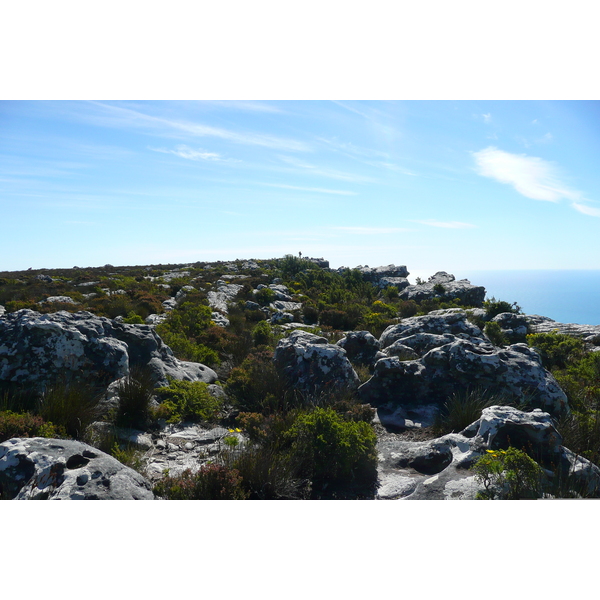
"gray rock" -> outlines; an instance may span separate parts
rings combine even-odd
[[[367,281],[377,284],[384,278],[404,278],[408,277],[409,273],[406,266],[397,266],[391,263],[390,265],[371,268],[365,265],[356,267],[357,270],[361,272],[363,278]]]
[[[490,344],[479,328],[467,321],[465,311],[457,308],[443,311],[435,311],[424,316],[409,318],[387,328],[379,339],[384,353],[393,353],[393,348],[410,347],[419,355],[418,359],[403,361],[394,356],[379,359],[375,364],[372,377],[359,388],[361,399],[376,406],[391,402],[398,404],[418,404],[444,401],[455,392],[479,387],[491,393],[501,394],[506,400],[529,403],[533,407],[540,407],[558,416],[568,410],[567,399],[552,375],[542,367],[540,356],[525,344],[514,344],[505,348],[497,348]]]
[[[228,312],[228,303],[234,301],[238,294],[243,288],[243,286],[238,284],[231,284],[227,283],[220,279],[217,283],[217,291],[209,291],[207,294],[208,303],[212,308],[220,311],[226,313]]]
[[[76,305],[80,304],[68,296],[51,296],[41,301],[40,300],[39,304],[52,303],[59,303]]]
[[[170,348],[163,343],[153,327],[146,325],[132,325],[121,323],[83,311],[72,313],[64,311],[42,315],[34,311],[24,309],[0,317],[0,380],[22,383],[42,387],[58,378],[92,380],[106,385],[127,375],[131,366],[148,366],[158,386],[167,385],[166,376],[193,381],[198,380],[213,383],[218,378],[215,372],[203,365],[181,361],[174,357]]]
[[[558,333],[572,336],[582,338],[589,343],[596,345],[600,345],[600,325],[590,325],[566,324],[555,321],[547,317],[536,315],[526,315],[525,317],[531,333]]]
[[[346,333],[345,337],[338,341],[336,344],[345,350],[348,358],[352,362],[369,365],[375,363],[375,357],[379,351],[380,347],[379,341],[368,331],[352,331]]]
[[[429,278],[428,282],[422,284],[409,286],[400,291],[399,298],[406,300],[413,300],[418,302],[426,299],[439,298],[443,300],[450,301],[457,298],[466,304],[478,307],[482,307],[486,292],[484,287],[480,286],[474,286],[466,279],[456,281],[454,276],[445,272],[441,271]]]
[[[303,391],[311,393],[318,393],[329,390],[343,387],[356,388],[359,380],[349,361],[343,348],[328,343],[327,339],[301,330],[294,330],[287,338],[280,340],[275,350],[274,361],[276,367],[294,386]]]
[[[525,342],[528,331],[528,322],[526,316],[508,312],[504,313],[500,313],[491,320],[498,323],[504,336],[508,339],[510,343],[520,343]]]
[[[4,496],[12,499],[101,500],[145,500],[154,499],[151,483],[135,471],[123,465],[112,457],[91,446],[78,441],[40,438],[13,438],[0,444],[0,487]]]

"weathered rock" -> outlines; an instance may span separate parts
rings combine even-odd
[[[135,471],[123,465],[112,457],[93,447],[79,441],[38,438],[13,438],[0,444],[0,489],[3,496],[10,499],[105,500],[143,500],[154,499],[151,483]]]
[[[355,267],[357,270],[361,272],[363,278],[367,281],[377,284],[384,278],[404,278],[408,277],[409,273],[406,266],[397,266],[393,264],[385,266],[381,266],[373,268],[368,267],[368,265]],[[343,272],[343,268],[338,270]]]
[[[294,320],[294,315],[288,312],[280,311],[282,310],[278,310],[274,313],[273,313],[270,319],[270,323],[273,324],[292,323]]]
[[[600,469],[585,459],[576,456],[564,446],[550,415],[538,409],[527,413],[508,406],[495,406],[484,409],[480,419],[460,433],[449,434],[427,442],[410,442],[392,438],[381,439],[378,444],[380,488],[377,495],[378,499],[434,499],[474,499],[483,488],[471,468],[487,450],[506,450],[510,446],[524,450],[542,466],[541,482],[543,494],[552,494],[556,492],[556,482],[568,482],[572,490],[590,497],[600,497]]]
[[[349,361],[343,348],[328,343],[327,339],[301,330],[294,330],[289,337],[281,340],[276,347],[274,355],[274,362],[277,369],[296,387],[306,392],[317,393],[328,390],[345,387],[354,388],[358,385],[359,380]]]
[[[445,272],[441,271],[429,278],[428,282],[416,285],[411,285],[401,290],[399,296],[401,299],[408,300],[420,301],[437,297],[443,300],[449,301],[456,298],[460,299],[463,303],[478,307],[481,307],[485,298],[485,288],[481,286],[474,286],[466,279],[456,281],[454,276]]]
[[[431,311],[427,315],[402,319],[398,324],[391,325],[385,329],[380,338],[381,348],[385,349],[397,340],[402,339],[406,345],[416,344],[414,349],[418,351],[418,343],[435,343],[434,338],[422,337],[408,343],[403,340],[411,340],[411,336],[419,334],[433,334],[439,336],[448,334],[473,341],[479,340],[484,341],[483,333],[478,327],[467,320],[467,314],[463,309],[451,309]]]
[[[536,315],[526,315],[525,317],[531,333],[558,333],[581,338],[585,341],[594,345],[600,345],[600,325],[590,325],[566,324],[555,321],[547,317]]]
[[[411,283],[404,277],[383,277],[377,282],[378,288],[385,288],[393,286],[398,288],[399,292],[400,291],[408,287]]]
[[[526,316],[509,312],[497,314],[492,320],[492,322],[497,322],[500,326],[503,335],[508,339],[510,343],[518,343],[525,342],[528,331],[528,324]]]
[[[442,311],[435,311],[424,316],[407,318],[385,330],[380,340],[384,353],[392,355],[378,360],[375,364],[372,378],[359,388],[361,399],[376,406],[390,402],[401,404],[417,404],[435,402],[443,402],[455,392],[479,387],[491,393],[501,394],[504,398],[528,403],[533,407],[541,407],[557,416],[568,410],[566,397],[551,374],[543,368],[539,355],[525,344],[515,344],[505,348],[496,348],[485,337],[479,328],[467,321],[465,312],[458,308]],[[403,361],[393,355],[395,348],[401,349],[411,347],[421,358]]]
[[[228,312],[228,303],[234,301],[237,295],[243,288],[243,286],[238,284],[233,284],[227,283],[220,279],[217,283],[217,291],[211,291],[207,293],[208,302],[211,307],[212,308],[220,311],[226,313]]]
[[[52,303],[57,303],[70,304],[75,305],[79,303],[74,300],[69,296],[50,296],[44,300],[39,302],[39,304]]]
[[[91,380],[106,385],[129,374],[130,366],[148,366],[157,385],[167,385],[166,375],[179,379],[212,383],[217,379],[216,373],[204,365],[180,361],[174,357],[170,348],[163,343],[153,327],[146,325],[131,325],[117,322],[85,312],[71,313],[64,311],[42,315],[34,311],[24,309],[0,317],[0,380],[22,383],[42,387],[58,378]]]
[[[336,344],[345,350],[348,358],[352,362],[368,365],[374,363],[376,356],[380,349],[380,342],[368,331],[351,331],[346,333],[345,337],[338,341]]]

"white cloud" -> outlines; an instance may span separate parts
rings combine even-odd
[[[537,157],[508,153],[491,146],[473,154],[480,175],[494,179],[500,182],[513,186],[516,191],[529,198],[546,201],[557,202],[564,198],[575,201],[581,198],[580,192],[568,188],[557,178],[557,169],[554,164]]]
[[[482,116],[484,120],[485,123],[487,123],[491,122],[491,114],[489,113],[487,114],[483,114]]]
[[[363,235],[374,235],[404,232],[410,231],[410,229],[404,228],[399,228],[391,227],[387,228],[375,227],[355,227],[351,226],[347,227],[341,226],[334,227],[329,228],[338,231],[342,231],[347,233]]]
[[[196,150],[184,145],[180,145],[174,150],[159,148],[149,148],[154,151],[162,153],[171,154],[190,160],[202,161],[204,160],[208,161],[229,162],[241,162],[234,159],[226,159],[217,153],[200,150]]]
[[[578,203],[574,202],[572,206],[576,210],[581,213],[589,216],[600,217],[600,209],[591,207]]]
[[[278,188],[294,190],[311,192],[332,194],[341,195],[357,195],[357,192],[348,191],[344,190],[340,190],[320,188],[316,188],[296,186],[284,184],[261,183],[261,185]]]
[[[457,229],[476,228],[477,226],[469,223],[454,221],[448,221],[426,220],[417,220],[413,222],[415,222],[430,226],[442,228]]]

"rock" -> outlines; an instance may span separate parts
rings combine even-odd
[[[305,392],[316,393],[337,388],[356,388],[359,380],[349,361],[343,348],[328,343],[327,339],[301,330],[294,330],[287,338],[281,339],[275,350],[274,357],[274,362],[277,369],[292,385]]]
[[[531,333],[558,333],[572,336],[582,338],[587,342],[596,345],[600,345],[600,325],[590,325],[568,324],[557,322],[547,317],[536,315],[526,315],[525,318]]]
[[[380,342],[383,350],[399,339],[403,339],[403,343],[411,345],[405,341],[415,335],[426,333],[437,335],[449,334],[473,341],[478,340],[483,341],[483,333],[479,328],[467,320],[467,314],[463,309],[451,309],[431,311],[427,315],[402,319],[398,324],[388,326],[381,335]],[[432,342],[433,338],[420,337],[423,343]],[[418,344],[420,340],[416,339],[413,343]]]
[[[3,496],[11,499],[102,500],[145,500],[154,499],[151,483],[134,470],[123,465],[114,458],[93,447],[79,441],[38,438],[13,438],[0,444],[0,488]]]
[[[229,326],[231,324],[230,323],[229,319],[222,314],[216,311],[211,313],[211,318],[215,325],[225,328]]]
[[[6,310],[4,306],[0,305],[0,317],[2,317],[6,312]]]
[[[53,303],[57,303],[70,304],[75,305],[80,303],[74,301],[71,297],[67,296],[51,296],[40,302],[37,304]]]
[[[270,319],[270,323],[273,324],[292,323],[294,320],[294,315],[288,312],[284,312],[279,310],[273,314]]]
[[[382,277],[377,283],[379,288],[381,289],[393,286],[398,288],[399,292],[400,291],[408,287],[411,283],[404,277]]]
[[[243,288],[243,286],[238,284],[231,284],[227,283],[220,279],[217,283],[217,291],[211,291],[207,293],[208,302],[211,307],[212,308],[220,311],[226,313],[228,312],[228,302],[233,302],[238,294]]]
[[[277,300],[270,304],[270,308],[274,310],[290,312],[294,311],[298,311],[302,309],[302,303],[287,301]]]
[[[525,342],[528,331],[528,322],[526,316],[509,312],[497,314],[492,320],[492,322],[497,322],[500,326],[503,335],[508,339],[510,343],[520,343]]]
[[[371,268],[366,265],[356,267],[356,270],[360,271],[364,279],[375,284],[379,284],[380,281],[385,278],[405,278],[410,274],[405,266],[397,266],[391,263],[390,265]],[[338,272],[343,272],[345,268],[340,268]]]
[[[51,276],[43,274],[39,274],[34,278],[36,279],[43,282],[47,283],[51,283],[53,282],[53,278]]]
[[[336,344],[345,350],[348,358],[351,362],[355,362],[361,364],[369,365],[375,362],[375,357],[379,351],[380,347],[379,341],[368,331],[352,331],[346,333],[345,337],[338,341]]]
[[[180,361],[174,357],[170,348],[163,343],[153,327],[146,325],[132,325],[121,323],[83,311],[72,313],[64,311],[42,315],[34,311],[24,309],[0,317],[0,380],[9,381],[43,387],[58,378],[91,380],[98,384],[106,385],[128,375],[131,366],[148,366],[157,385],[167,385],[166,375],[179,379],[212,383],[217,379],[216,373],[204,365]]]
[[[506,450],[510,446],[526,451],[543,469],[541,482],[543,493],[554,494],[556,481],[568,481],[572,489],[591,497],[600,497],[600,469],[585,459],[576,456],[562,445],[562,440],[554,426],[551,415],[538,409],[527,413],[508,406],[493,406],[483,410],[481,418],[459,433],[450,434],[425,442],[410,442],[395,438],[379,439],[378,446],[380,487],[377,495],[379,499],[437,500],[442,499],[474,499],[479,491],[483,491],[483,484],[479,482],[471,468],[488,450]]]
[[[504,398],[542,408],[558,416],[568,411],[567,398],[552,375],[542,367],[540,356],[525,344],[514,344],[505,348],[496,348],[486,339],[480,329],[466,320],[466,313],[459,308],[443,311],[437,311],[421,317],[411,317],[387,328],[379,339],[384,353],[392,354],[395,347],[404,352],[404,347],[412,348],[421,358],[403,361],[395,356],[380,358],[375,364],[372,377],[358,389],[362,401],[377,406],[388,403],[415,405],[434,402],[442,403],[455,392],[479,387],[491,393],[501,394]]]
[[[441,271],[429,278],[428,282],[416,285],[410,285],[399,292],[399,297],[404,300],[413,300],[417,302],[428,299],[437,298],[448,301],[458,298],[464,303],[477,307],[481,307],[484,301],[486,292],[484,287],[480,286],[474,286],[466,279],[456,281],[454,276],[445,272]]]

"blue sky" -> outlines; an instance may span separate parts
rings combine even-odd
[[[0,100],[0,202],[4,225],[0,243],[0,269],[170,263],[276,257],[289,253],[328,258],[332,266],[406,264],[412,273],[485,269],[600,269],[600,102],[588,101],[44,101]]]

